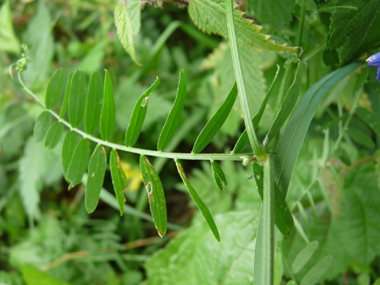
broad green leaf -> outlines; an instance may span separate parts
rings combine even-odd
[[[148,101],[150,95],[156,88],[160,82],[159,78],[157,78],[154,83],[150,86],[138,100],[135,105],[132,113],[125,137],[125,146],[129,147],[133,146],[136,142],[140,134],[141,130],[145,117],[147,109]]]
[[[355,0],[340,0],[336,2],[337,6],[358,6],[358,11],[351,9],[338,9],[332,15],[330,29],[331,30],[329,42],[330,49],[338,49],[340,60],[342,65],[358,58],[367,51],[377,46],[380,35],[380,29],[378,28],[380,24],[380,0],[357,1]]]
[[[269,89],[262,103],[259,111],[252,121],[255,129],[257,129],[258,126],[263,115],[269,99],[272,93],[273,88],[279,73],[280,69],[279,65],[277,65],[277,70],[275,76]],[[231,153],[236,153],[240,151],[247,143],[248,141],[248,137],[247,132],[245,129],[244,131],[239,138],[234,148]]]
[[[86,133],[90,135],[94,133],[99,123],[100,119],[103,101],[103,83],[100,75],[98,72],[94,71],[91,76],[89,84],[86,102],[85,119],[85,129]]]
[[[20,54],[20,44],[14,32],[12,21],[11,13],[10,2],[9,0],[6,0],[0,9],[0,50],[7,52],[10,52],[15,54],[18,55]]]
[[[34,137],[36,141],[37,142],[38,142],[42,141],[45,137],[50,127],[52,120],[52,115],[47,111],[43,111],[39,116],[36,122],[34,129]]]
[[[201,30],[205,32],[220,35],[227,39],[228,39],[227,23],[226,18],[226,10],[224,0],[191,0],[189,6],[188,10],[191,18],[195,24]],[[243,11],[234,10],[234,19],[237,31],[239,45],[246,45],[250,48],[263,49],[280,52],[298,49],[294,47],[287,47],[286,44],[280,45],[269,39],[271,37],[260,33],[262,26],[254,25],[252,20],[243,18]]]
[[[317,241],[313,241],[305,246],[297,255],[294,261],[293,260],[292,269],[293,273],[296,273],[301,270],[304,266],[310,259],[318,247],[319,246],[319,242]]]
[[[286,195],[292,173],[300,151],[301,146],[308,130],[311,121],[320,102],[325,96],[328,91],[332,86],[358,67],[362,64],[360,63],[353,63],[331,73],[313,85],[304,95],[297,105],[287,124],[279,143],[276,159],[275,178],[282,193]]]
[[[187,80],[185,70],[180,70],[180,76],[178,85],[176,98],[172,108],[168,116],[159,138],[157,148],[160,151],[165,148],[173,137],[179,125],[181,118],[185,102],[187,89]]]
[[[127,185],[127,179],[125,174],[122,168],[120,163],[120,159],[116,150],[117,149],[112,149],[110,157],[110,168],[112,180],[113,185],[118,204],[120,213],[122,216],[124,212],[124,205],[126,200],[124,194],[125,189],[126,191]]]
[[[23,265],[22,270],[23,277],[28,285],[70,285],[70,284],[54,277],[48,273],[42,271],[30,265],[27,264]]]
[[[182,165],[178,159],[174,159],[179,173],[189,193],[194,201],[197,205],[208,224],[210,228],[216,239],[220,242],[220,238],[219,233],[213,218],[207,207],[201,199],[195,190],[191,185],[187,177],[186,176]]]
[[[305,275],[301,281],[300,285],[313,285],[317,283],[319,279],[323,276],[331,264],[333,257],[330,255],[322,259]]]
[[[160,237],[165,236],[167,229],[167,216],[165,196],[162,184],[158,175],[156,171],[145,155],[140,155],[140,169],[145,187],[147,191],[151,214],[157,231]]]
[[[45,100],[45,104],[47,109],[52,109],[56,107],[60,100],[62,93],[62,92],[64,85],[64,76],[62,68],[56,70],[52,76],[49,82],[46,93]]]
[[[377,135],[379,138],[380,136],[380,121],[378,117],[372,112],[369,111],[369,110],[362,107],[358,107],[356,110],[357,113],[361,120],[367,124]]]
[[[204,149],[210,142],[221,127],[224,123],[232,108],[236,99],[238,91],[237,90],[237,85],[235,84],[232,88],[228,96],[225,101],[222,105],[214,115],[208,122],[202,130],[198,136],[196,141],[193,147],[192,153],[198,153]]]
[[[373,149],[375,148],[375,144],[370,137],[360,130],[358,129],[353,128],[349,128],[347,131],[348,134],[352,140],[361,145],[369,149]]]
[[[60,116],[61,120],[64,116],[65,115],[68,103],[70,90],[71,88],[71,84],[73,75],[72,71],[69,75],[69,77],[66,85],[66,89],[65,91],[63,103],[61,109]]]
[[[282,193],[281,192],[276,183],[275,184],[275,224],[279,230],[285,237],[290,236],[294,229],[294,223],[292,215]],[[256,163],[253,163],[254,176],[258,192],[262,200],[263,200],[263,170],[262,166]]]
[[[80,70],[77,70],[73,75],[70,87],[68,102],[68,115],[70,124],[73,128],[77,128],[81,124],[84,117],[85,112],[86,96],[86,82],[84,73]]]
[[[115,124],[115,104],[113,95],[112,82],[108,70],[106,70],[105,73],[104,89],[103,106],[101,111],[100,124],[101,136],[104,141],[108,141],[111,137],[113,133]]]
[[[136,64],[140,65],[136,57],[134,43],[133,39],[134,35],[133,31],[133,27],[129,11],[128,10],[128,6],[124,3],[120,3],[116,5],[114,13],[115,23],[117,29],[117,33],[120,40],[124,48],[130,55],[133,60]]]
[[[76,185],[80,183],[83,176],[86,170],[88,164],[88,160],[90,155],[90,145],[88,139],[84,138],[82,138],[75,148],[68,168],[67,171],[66,176],[69,182],[70,182],[69,189],[70,190],[71,189]]]
[[[61,137],[63,130],[63,125],[58,121],[56,121],[49,129],[46,136],[45,141],[45,147],[52,149],[57,145]]]
[[[224,191],[224,188],[227,184],[226,178],[223,172],[223,171],[219,165],[216,161],[212,160],[211,163],[212,167],[212,171],[214,180],[218,187],[221,191]]]
[[[77,134],[73,131],[71,130],[66,133],[63,144],[62,149],[62,167],[66,180],[68,180],[67,173],[67,171],[69,167],[74,153],[75,147],[76,147],[78,142],[77,139]]]
[[[278,134],[288,118],[294,109],[298,99],[301,87],[302,81],[302,64],[298,60],[298,65],[292,86],[289,89],[282,103],[280,108],[270,129],[267,135],[268,139],[268,143],[270,143],[274,137]]]
[[[94,212],[98,204],[101,189],[103,184],[107,163],[106,153],[104,147],[99,144],[96,148],[91,157],[89,162],[88,169],[87,183],[86,185],[85,200],[86,212],[90,213]]]

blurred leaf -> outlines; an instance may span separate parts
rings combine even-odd
[[[125,201],[124,192],[126,190],[127,186],[127,179],[124,172],[123,171],[120,163],[120,159],[116,150],[117,149],[112,149],[110,157],[110,168],[112,179],[112,181],[119,208],[120,214],[121,215],[123,215],[124,211],[124,205]]]
[[[88,139],[84,138],[82,138],[76,146],[73,153],[69,166],[67,170],[66,175],[67,178],[70,183],[69,188],[69,190],[73,188],[76,185],[80,183],[83,176],[86,170],[90,153],[90,145]]]
[[[363,132],[357,129],[353,128],[349,128],[347,131],[348,134],[352,140],[361,145],[369,149],[373,149],[375,148],[375,144],[370,137]]]
[[[80,70],[77,70],[73,75],[70,87],[68,102],[68,115],[70,124],[74,128],[78,127],[82,122],[85,113],[86,99],[86,82],[84,73]]]
[[[105,70],[104,93],[103,102],[103,106],[101,112],[100,123],[100,127],[102,140],[107,141],[110,139],[113,133],[115,124],[115,104],[113,95],[112,82],[108,70]]]
[[[66,89],[65,91],[63,103],[61,109],[60,116],[61,120],[64,116],[66,112],[67,107],[69,99],[70,89],[71,91],[71,86],[73,74],[72,71],[69,75],[68,80],[66,85]]]
[[[218,230],[213,218],[207,207],[201,199],[195,190],[191,185],[187,177],[186,176],[182,165],[178,159],[174,159],[179,173],[181,178],[187,189],[192,198],[197,205],[208,224],[216,239],[220,242],[220,238]]]
[[[380,121],[378,117],[372,112],[371,112],[367,109],[362,107],[358,107],[356,110],[357,113],[361,120],[367,124],[378,136],[379,138],[380,136]]]
[[[68,179],[67,172],[74,153],[74,151],[76,147],[78,142],[77,139],[77,134],[73,130],[69,130],[66,134],[64,140],[62,148],[62,167],[65,178],[69,181]]]
[[[132,113],[125,137],[125,146],[129,147],[133,146],[136,142],[140,134],[147,110],[148,103],[149,97],[156,88],[160,82],[160,79],[157,77],[155,81],[141,96],[136,103]]]
[[[104,178],[107,164],[106,152],[103,146],[99,144],[96,148],[91,157],[89,162],[88,169],[88,175],[86,187],[85,197],[85,201],[86,211],[90,213],[94,212],[98,204],[101,189],[103,185]]]
[[[59,141],[61,137],[63,130],[63,125],[58,121],[56,121],[49,129],[46,136],[45,143],[45,147],[52,149],[55,148]]]
[[[334,258],[330,255],[322,259],[305,275],[301,281],[300,285],[312,285],[316,284],[321,277],[322,277],[329,267],[333,259]]]
[[[236,99],[238,93],[236,83],[231,90],[228,96],[225,101],[222,105],[214,115],[207,123],[198,136],[196,141],[193,147],[192,153],[197,153],[203,150],[207,146],[218,131],[224,123],[232,108]]]
[[[70,285],[70,284],[64,281],[60,280],[45,272],[41,271],[38,269],[30,265],[25,264],[22,268],[22,273],[25,280],[28,285]]]
[[[85,119],[85,127],[86,133],[90,135],[94,133],[99,123],[99,119],[101,115],[102,106],[103,102],[103,83],[100,75],[98,72],[94,71],[91,76],[88,91],[86,102]]]
[[[224,192],[224,188],[227,184],[226,178],[224,174],[222,169],[217,162],[213,160],[214,161],[211,161],[213,177],[215,182],[220,190]]]
[[[304,266],[310,259],[318,247],[319,246],[319,242],[318,241],[314,241],[310,243],[304,248],[300,251],[293,262],[292,267],[293,274],[294,273],[296,273],[301,270]]]
[[[49,82],[46,93],[45,100],[45,104],[47,109],[54,109],[57,105],[59,102],[61,97],[64,84],[64,75],[62,69],[62,67],[54,72]]]
[[[52,115],[47,111],[43,111],[39,116],[36,122],[34,129],[34,137],[36,141],[37,142],[38,142],[42,141],[45,137],[51,125],[52,119]]]
[[[373,285],[380,285],[380,278],[379,278],[377,279],[376,279]]]
[[[130,17],[133,31],[133,35],[134,37],[137,36],[140,30],[141,26],[141,12],[140,1],[138,0],[131,0],[127,1],[127,8],[129,12]]]
[[[187,83],[186,74],[184,70],[180,70],[180,76],[178,85],[176,98],[172,108],[168,116],[164,126],[159,137],[157,148],[160,151],[165,148],[173,137],[180,123],[185,102],[187,89]]]
[[[165,236],[167,229],[167,214],[165,196],[162,184],[160,179],[156,171],[149,161],[145,155],[140,155],[140,168],[144,184],[147,191],[150,209],[155,226],[158,233],[160,237]]]
[[[19,41],[16,36],[13,29],[12,18],[11,14],[10,1],[6,0],[3,4],[0,9],[0,50],[1,50],[19,55],[20,53],[20,45]]]

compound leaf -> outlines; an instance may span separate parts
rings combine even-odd
[[[54,72],[48,84],[48,85],[45,98],[45,104],[47,109],[52,109],[56,107],[59,102],[61,97],[64,84],[64,75],[62,69],[62,67]]]
[[[82,138],[75,148],[68,168],[66,176],[70,183],[69,188],[69,190],[73,188],[76,185],[80,183],[83,176],[86,170],[90,153],[90,145],[88,139],[84,138]]]
[[[84,73],[80,70],[77,70],[73,75],[71,83],[68,101],[68,115],[70,124],[74,128],[78,127],[81,123],[84,117],[85,112],[86,96],[86,82]]]
[[[329,255],[320,260],[302,279],[300,284],[303,285],[313,285],[317,283],[318,281],[324,274],[330,266],[333,259],[334,258],[330,255]]]
[[[62,149],[62,167],[64,175],[67,181],[68,181],[67,175],[67,171],[74,153],[75,148],[78,142],[76,133],[71,130],[66,133],[63,144]]]
[[[103,99],[103,83],[100,75],[98,72],[94,71],[91,76],[89,84],[86,102],[85,121],[85,130],[88,135],[94,133],[99,123],[99,119],[101,114]]]
[[[211,161],[213,177],[215,182],[220,190],[224,192],[224,188],[227,184],[226,178],[223,171],[220,166],[215,160]]]
[[[64,116],[65,115],[68,103],[70,90],[71,88],[71,84],[73,75],[72,71],[69,75],[69,77],[66,85],[66,89],[65,91],[63,103],[61,109],[60,116],[61,120]]]
[[[115,122],[115,104],[113,94],[112,83],[110,75],[107,69],[105,72],[104,90],[103,105],[101,112],[100,124],[101,136],[104,141],[106,141],[110,139],[114,130]]]
[[[45,147],[52,149],[57,145],[61,137],[63,130],[63,125],[58,121],[56,121],[49,129],[46,136],[45,141]]]
[[[52,120],[51,114],[47,111],[43,111],[39,116],[34,127],[34,135],[36,142],[38,142],[42,141],[45,137],[48,131],[51,124]]]
[[[116,150],[117,149],[112,149],[110,157],[110,168],[112,180],[113,185],[118,204],[120,213],[122,216],[124,212],[124,205],[126,198],[125,200],[124,191],[126,190],[127,186],[127,179],[125,174],[122,168],[120,163],[120,159]]]
[[[294,273],[296,273],[301,270],[304,266],[310,259],[319,245],[319,242],[317,241],[313,241],[305,246],[297,255],[293,262],[292,267],[293,274]]]

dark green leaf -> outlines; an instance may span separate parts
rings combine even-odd
[[[49,129],[46,136],[45,143],[45,147],[52,149],[57,145],[61,137],[63,130],[63,125],[58,121],[56,121]]]
[[[61,109],[60,116],[61,120],[64,116],[65,115],[68,103],[69,97],[71,86],[73,74],[72,71],[69,75],[68,82],[67,80],[66,88],[64,96],[64,100]]]
[[[103,100],[103,84],[101,76],[98,72],[94,71],[91,76],[89,85],[88,90],[86,102],[85,121],[85,130],[88,135],[94,133],[98,125],[99,124]]]
[[[347,166],[350,166],[351,164],[351,160],[349,155],[344,148],[340,147],[334,152],[337,157]]]
[[[147,109],[148,100],[150,95],[156,88],[160,82],[158,77],[155,81],[141,97],[137,101],[132,113],[130,121],[126,132],[125,139],[125,145],[128,147],[133,146],[136,142],[140,134],[142,125],[144,121]]]
[[[324,274],[330,266],[333,259],[334,258],[330,255],[329,255],[320,260],[303,278],[301,281],[300,285],[313,285],[317,283],[318,281]]]
[[[366,123],[369,127],[371,127],[374,132],[379,136],[380,136],[380,121],[378,117],[372,112],[369,111],[369,110],[362,107],[358,107],[356,110],[357,113],[361,120]]]
[[[64,84],[64,75],[61,67],[60,69],[56,70],[52,76],[49,82],[46,93],[45,100],[45,104],[47,109],[52,109],[56,107],[59,102],[61,97]]]
[[[110,168],[112,180],[113,185],[118,204],[120,213],[122,216],[124,212],[124,205],[126,198],[125,200],[124,191],[126,190],[127,186],[127,179],[125,174],[122,168],[120,163],[120,159],[116,150],[117,149],[113,149],[111,152],[110,159]]]
[[[282,193],[286,196],[287,191],[290,180],[300,149],[309,127],[310,123],[319,104],[331,87],[351,72],[361,65],[361,63],[353,63],[331,73],[312,86],[304,95],[298,104],[289,120],[282,136],[280,140],[276,158],[275,178]]]
[[[347,131],[348,134],[352,140],[361,145],[369,149],[373,149],[375,148],[375,144],[370,137],[363,132],[357,129],[351,128],[350,127]]]
[[[47,273],[27,264],[24,264],[22,268],[22,273],[25,280],[28,285],[70,285],[70,284],[64,281],[58,279]]]
[[[182,165],[178,159],[174,159],[179,173],[189,193],[196,204],[201,211],[211,230],[217,240],[220,241],[220,238],[219,233],[213,218],[210,212],[195,190],[191,185],[187,177],[186,176]]]
[[[68,103],[68,111],[69,121],[72,127],[75,128],[79,126],[82,122],[85,113],[86,95],[86,82],[84,73],[80,69],[73,74],[70,89]]]
[[[293,262],[292,267],[293,274],[294,273],[296,273],[301,270],[310,259],[319,245],[319,242],[317,241],[313,241],[305,246],[297,255]]]
[[[86,170],[90,153],[90,145],[88,139],[84,138],[82,138],[75,148],[68,168],[66,176],[70,183],[69,188],[69,190],[73,188],[76,185],[80,183],[83,176]]]
[[[103,183],[106,169],[107,161],[106,154],[105,150],[103,146],[99,144],[96,148],[91,157],[89,162],[88,169],[88,174],[86,187],[85,198],[85,203],[86,209],[88,213],[92,213],[96,209],[99,199],[100,193]]]
[[[152,165],[149,161],[146,156],[142,155],[140,157],[140,169],[145,187],[147,191],[151,214],[157,231],[160,237],[162,237],[166,234],[167,228],[167,216],[165,196],[162,184],[158,175],[156,171]]]
[[[45,137],[48,131],[52,121],[52,117],[50,113],[47,111],[43,111],[39,116],[36,122],[34,129],[34,135],[36,142],[38,142],[42,141]]]
[[[348,114],[349,113],[345,113],[345,114],[331,121],[325,125],[321,127],[317,130],[319,132],[332,127],[336,125],[340,122],[346,118],[347,118]]]
[[[114,130],[115,122],[115,104],[113,95],[112,82],[108,70],[106,70],[105,73],[104,89],[103,106],[101,113],[100,124],[101,136],[104,141],[108,141],[111,137]]]
[[[76,147],[78,142],[77,139],[77,134],[73,131],[71,130],[66,133],[62,148],[62,169],[67,181],[68,181],[67,175],[67,171],[74,153],[75,147]]]
[[[221,191],[224,191],[224,188],[227,184],[226,178],[223,172],[223,171],[219,165],[216,161],[211,161],[212,167],[212,171],[214,180],[218,187]]]
[[[160,151],[165,148],[173,137],[177,129],[180,122],[185,102],[187,89],[187,80],[185,71],[181,69],[179,83],[178,85],[176,98],[172,108],[168,116],[159,138],[157,148]]]
[[[234,85],[225,101],[222,105],[214,115],[208,122],[203,129],[199,135],[193,147],[192,153],[197,153],[203,150],[210,142],[218,131],[222,126],[227,118],[233,106],[238,92],[236,83]]]

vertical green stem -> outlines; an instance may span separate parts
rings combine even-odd
[[[300,19],[298,32],[297,37],[297,42],[296,44],[297,46],[301,46],[302,42],[302,38],[303,32],[304,24],[306,9],[305,0],[302,0],[301,14]]]

